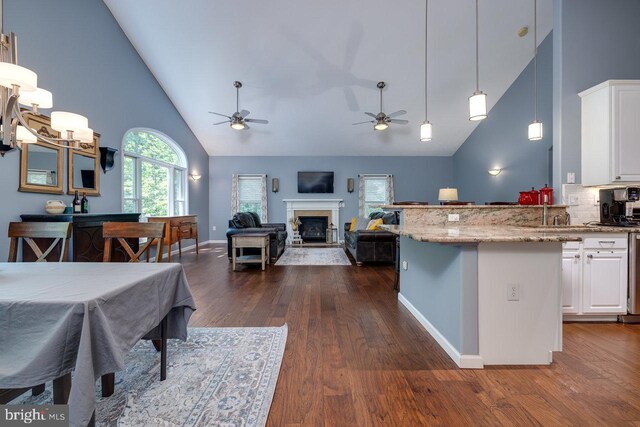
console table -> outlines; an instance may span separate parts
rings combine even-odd
[[[107,222],[139,222],[140,213],[90,213],[86,214],[22,214],[21,218],[23,222],[72,222],[72,236],[71,240],[72,252],[72,261],[77,262],[102,262],[104,250],[104,239],[102,233],[102,223]],[[128,261],[128,256],[117,241],[112,255],[112,262],[123,262]],[[24,261],[35,261],[35,255],[28,245],[23,245],[22,255]],[[54,261],[59,257],[59,248],[57,247],[48,255],[47,260]],[[135,238],[129,244],[134,251],[138,251],[138,242]],[[42,239],[44,244],[54,239]]]
[[[168,262],[171,262],[171,246],[178,242],[179,254],[181,257],[181,241],[188,239],[195,239],[196,243],[196,254],[199,254],[198,243],[198,238],[197,215],[183,215],[180,216],[149,217],[147,222],[160,222],[165,223],[165,236],[161,245],[167,245]]]

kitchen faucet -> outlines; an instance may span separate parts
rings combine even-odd
[[[547,226],[548,224],[548,201],[546,195],[544,196],[543,209],[543,213],[542,224],[543,226]]]

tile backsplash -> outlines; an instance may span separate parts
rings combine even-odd
[[[567,211],[571,214],[571,224],[581,224],[589,222],[599,222],[600,218],[599,207],[599,193],[600,187],[587,187],[577,184],[563,184],[562,189],[562,203],[568,205]],[[640,208],[640,201],[633,204],[633,208]]]
[[[599,187],[587,187],[577,184],[562,184],[562,204],[568,205],[567,211],[571,216],[571,223],[575,225],[583,224],[589,222],[599,222],[599,204],[598,200],[599,192]]]

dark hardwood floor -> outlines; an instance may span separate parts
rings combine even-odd
[[[211,245],[201,250],[198,258],[191,252],[181,257],[199,309],[192,316],[191,326],[223,327],[228,326],[279,326],[287,322],[289,330],[285,354],[268,422],[269,426],[470,425],[616,425],[640,425],[640,325],[604,324],[564,324],[564,352],[555,354],[552,366],[528,367],[490,367],[483,370],[460,370],[400,303],[393,288],[393,268],[389,266],[344,267],[306,266],[269,267],[263,272],[253,266],[233,274],[226,255],[226,245]]]

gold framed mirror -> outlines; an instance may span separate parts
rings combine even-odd
[[[62,181],[63,161],[63,148],[40,141],[37,142],[29,144],[23,144],[20,156],[20,182],[18,191],[25,192],[31,192],[51,194],[64,194]],[[44,116],[27,113],[24,116],[29,126],[34,129],[39,133],[46,136],[58,137],[58,132],[54,131],[50,126],[50,119]]]
[[[79,151],[75,150],[68,150],[68,176],[67,180],[68,184],[68,194],[74,194],[77,190],[81,195],[84,191],[88,196],[100,196],[100,176],[99,171],[100,167],[98,154],[86,154],[89,150],[85,148]],[[99,145],[99,134],[94,133],[94,153]]]

